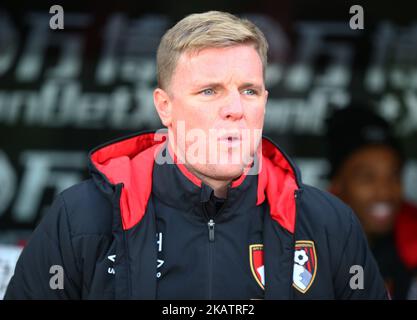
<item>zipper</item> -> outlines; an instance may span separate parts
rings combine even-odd
[[[210,239],[208,244],[209,246],[209,251],[208,256],[209,254],[208,261],[208,299],[211,300],[213,295],[212,293],[213,289],[213,268],[214,244],[214,225],[212,231],[213,240],[211,242]]]
[[[207,222],[209,234],[209,242],[214,242],[214,240],[215,223],[213,219],[210,219],[208,223]]]
[[[209,241],[208,242],[208,265],[207,263],[208,269],[208,299],[211,300],[212,298],[213,276],[213,252],[214,248],[215,232],[215,223],[213,218],[209,218],[205,204],[202,204],[202,208],[205,216],[207,220],[208,234]]]
[[[297,221],[297,213],[299,206],[299,196],[301,195],[302,189],[300,188],[294,191],[295,211],[296,218],[295,220],[295,224],[298,222]],[[295,253],[296,233],[295,227],[297,226],[295,225],[294,226],[294,232],[292,238],[292,251],[290,252],[290,256],[291,260],[291,262]],[[292,290],[292,285],[289,286],[290,289],[288,297],[288,299],[294,299],[294,291],[296,290]],[[291,274],[293,274],[294,270],[292,265]]]
[[[202,204],[202,208],[205,216],[207,220],[208,234],[208,247],[209,245],[208,252],[208,299],[210,300],[212,299],[213,283],[213,260],[215,240],[215,218],[224,210],[227,200],[226,201],[223,205],[223,207],[218,211],[220,212],[216,213],[214,217],[209,217],[207,210],[204,203]]]

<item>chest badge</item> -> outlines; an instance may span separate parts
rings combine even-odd
[[[296,241],[295,248],[294,258],[293,281],[293,285],[296,289],[302,293],[306,293],[311,286],[315,278],[316,273],[317,269],[317,257],[314,242],[307,240],[303,240],[299,241]]]
[[[263,244],[254,244],[249,246],[249,253],[250,265],[252,273],[255,279],[261,288],[264,289],[265,283],[264,261],[263,248]]]

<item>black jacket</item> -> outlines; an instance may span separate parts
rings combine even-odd
[[[357,219],[349,207],[330,194],[302,183],[298,170],[285,154],[271,141],[264,137],[256,163],[251,169],[261,168],[259,175],[243,175],[229,186],[227,199],[218,211],[210,209],[213,205],[213,190],[194,176],[182,164],[167,164],[162,161],[177,160],[168,149],[162,135],[147,132],[121,139],[95,149],[90,154],[89,168],[92,178],[66,190],[59,195],[23,250],[6,293],[6,299],[244,299],[386,299],[387,295],[377,267]],[[58,272],[52,266],[62,266],[63,288],[54,286]]]

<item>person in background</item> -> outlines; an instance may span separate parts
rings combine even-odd
[[[327,140],[327,155],[330,165],[330,191],[349,205],[358,216],[387,287],[393,299],[417,299],[415,275],[417,268],[417,207],[404,199],[402,183],[402,175],[405,159],[399,144],[394,138],[388,123],[365,106],[357,105],[335,111],[327,120],[326,136]]]

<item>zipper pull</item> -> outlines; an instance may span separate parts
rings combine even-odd
[[[214,231],[215,223],[213,219],[210,219],[208,223],[209,235],[209,241],[212,242],[214,241]]]

